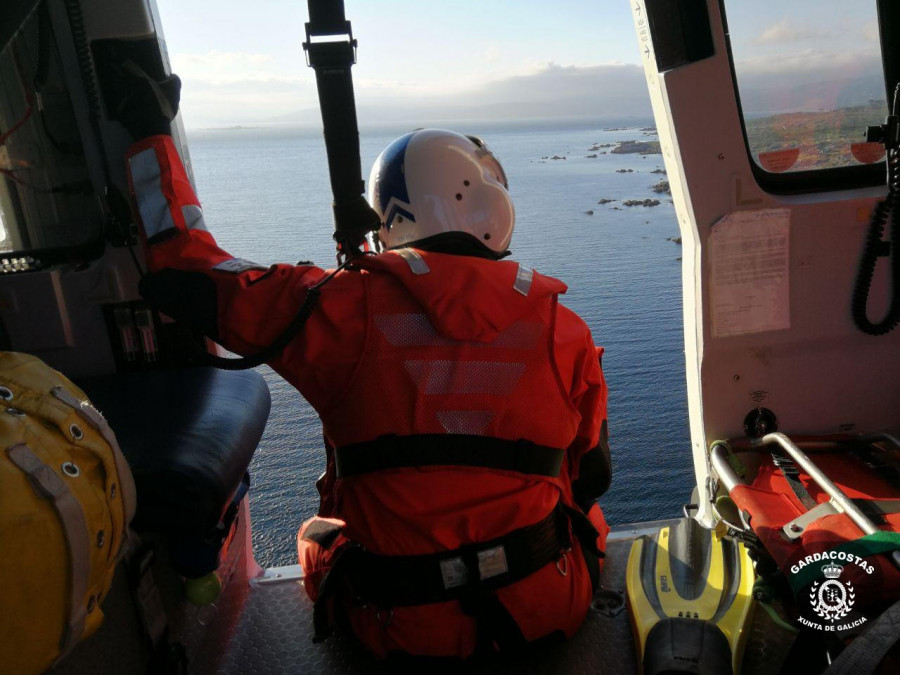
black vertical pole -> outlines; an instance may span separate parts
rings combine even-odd
[[[357,41],[353,37],[350,23],[345,17],[343,0],[308,0],[310,22],[305,24],[306,40],[303,45],[309,65],[315,71],[322,118],[332,191],[336,241],[340,255],[353,256],[359,249],[367,233],[376,230],[380,224],[378,216],[363,197],[365,189],[361,171],[359,136],[351,71],[355,62]],[[324,41],[313,42],[313,38],[330,38]]]

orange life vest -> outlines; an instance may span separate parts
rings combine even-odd
[[[513,533],[548,524],[562,512],[564,528],[552,556],[524,578],[492,590],[528,642],[559,632],[571,636],[582,622],[590,602],[592,583],[581,546],[568,518],[580,518],[573,500],[567,450],[574,442],[581,418],[556,370],[554,340],[561,283],[527,269],[504,281],[488,275],[462,275],[451,256],[426,256],[410,249],[359,261],[367,275],[368,320],[366,349],[353,382],[322,418],[326,437],[333,448],[333,511],[327,514],[346,523],[342,535],[372,555],[357,564],[388,569],[391,558],[432,560],[435,583],[422,600],[450,599],[413,605],[415,596],[386,608],[391,598],[346,609],[354,631],[370,649],[382,655],[394,650],[417,654],[468,656],[477,647],[480,618],[471,616],[446,573],[455,553],[489,541],[481,555],[510,556],[514,543],[498,552],[499,541]],[[498,304],[492,325],[474,321],[461,297],[472,294],[472,289],[455,289],[455,285],[475,283]],[[488,581],[499,568],[515,566],[515,561],[503,560],[498,569],[470,568],[466,574]],[[447,595],[441,596],[437,570],[443,571]],[[407,583],[416,575],[405,566]]]

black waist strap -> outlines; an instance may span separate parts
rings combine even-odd
[[[563,510],[558,507],[540,522],[513,531],[499,538],[441,553],[410,556],[384,556],[357,549],[347,552],[346,576],[354,593],[362,600],[383,607],[418,605],[463,598],[474,589],[491,590],[503,587],[529,576],[551,562],[560,559],[562,552],[570,548],[568,521]]]
[[[487,468],[555,478],[559,476],[565,452],[559,449],[538,445],[526,440],[513,441],[485,436],[453,434],[423,434],[407,436],[386,435],[371,441],[336,448],[334,452],[336,476],[342,478],[388,469],[429,466],[454,466]]]

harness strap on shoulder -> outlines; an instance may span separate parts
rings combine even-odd
[[[429,466],[453,466],[487,468],[553,478],[559,477],[565,453],[559,449],[539,445],[523,439],[514,441],[484,436],[456,434],[422,434],[408,436],[386,435],[371,441],[335,448],[334,455],[336,475],[339,479],[389,469]]]

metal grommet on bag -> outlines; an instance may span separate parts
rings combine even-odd
[[[0,387],[0,399],[7,401],[11,401],[14,397],[13,392],[9,389],[5,387]]]
[[[77,477],[81,474],[78,466],[71,462],[65,462],[61,467],[63,473],[70,477]]]
[[[72,436],[74,440],[79,441],[84,438],[84,433],[82,429],[78,425],[73,423],[69,426],[69,431]]]
[[[94,610],[96,603],[96,599],[93,595],[89,598],[87,606],[87,612],[90,613]]]
[[[556,563],[556,567],[561,576],[567,576],[568,570],[568,562],[567,551],[563,551],[561,556]]]
[[[393,607],[386,610],[378,609],[376,612],[376,620],[386,626],[390,626],[392,622],[394,613]]]
[[[98,548],[103,548],[105,541],[105,534],[104,530],[100,530],[97,535],[96,543]]]
[[[11,415],[17,417],[25,417],[26,413],[22,410],[15,408],[11,407],[6,409],[6,412]]]
[[[215,620],[218,614],[218,606],[214,603],[210,603],[210,604],[200,607],[196,617],[197,623],[201,626],[208,626]]]
[[[117,489],[116,490],[116,485],[117,484],[113,483],[110,488],[110,498],[113,499],[116,497]]]

